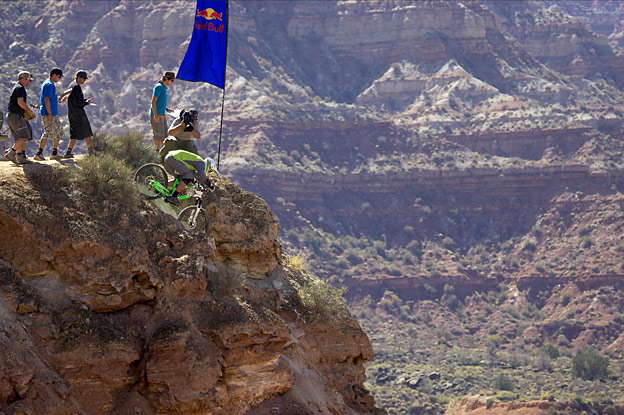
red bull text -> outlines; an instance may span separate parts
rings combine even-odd
[[[215,20],[222,21],[222,13],[218,13],[211,8],[207,8],[209,9],[201,10],[197,9],[196,19],[194,27],[198,30],[203,30],[212,31],[218,33],[224,33],[224,24],[216,25],[210,20]],[[208,21],[202,24],[197,21],[197,17],[202,17]]]

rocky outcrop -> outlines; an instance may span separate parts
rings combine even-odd
[[[106,200],[93,200],[84,185],[69,183],[62,167],[47,162],[18,168],[0,164],[0,316],[3,322],[0,343],[0,413],[59,414],[78,412],[89,414],[230,414],[259,413],[297,406],[305,413],[340,414],[378,413],[371,396],[362,386],[365,379],[363,364],[373,358],[370,342],[352,317],[334,323],[319,321],[301,305],[296,291],[305,281],[299,272],[281,265],[281,248],[276,238],[279,226],[264,201],[230,183],[225,177],[214,177],[218,188],[207,207],[212,221],[210,235],[189,235],[174,219],[146,201],[129,211]]]

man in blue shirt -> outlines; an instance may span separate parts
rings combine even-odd
[[[153,133],[153,140],[157,150],[161,148],[164,140],[167,136],[168,126],[166,121],[165,114],[168,111],[167,106],[167,88],[172,85],[175,79],[175,72],[166,71],[159,82],[154,86],[150,109],[150,121]]]
[[[58,152],[58,145],[63,132],[62,126],[58,114],[58,97],[56,91],[56,84],[63,76],[62,70],[58,68],[51,69],[49,78],[41,85],[40,102],[41,105],[40,110],[44,129],[44,133],[41,135],[38,152],[33,159],[40,161],[46,160],[42,153],[49,138],[53,140],[53,150],[50,159],[62,159]]]

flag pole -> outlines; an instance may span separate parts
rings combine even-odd
[[[217,170],[219,170],[220,160],[221,147],[223,124],[224,111],[225,91],[225,85],[227,70],[227,49],[228,39],[227,32],[229,32],[229,2],[230,1],[226,0],[226,25],[227,29],[225,43],[225,48],[226,52],[224,61],[223,88],[222,102],[221,115],[220,129],[219,138],[218,148],[217,165]]]
[[[221,116],[220,129],[218,147],[217,168],[217,170],[219,170],[220,160],[221,147],[222,137],[223,124],[224,110],[225,90],[225,82],[224,85],[222,99]]]

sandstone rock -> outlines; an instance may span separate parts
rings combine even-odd
[[[296,289],[291,278],[280,266],[281,247],[276,238],[280,227],[265,202],[222,177],[214,178],[219,188],[208,209],[214,221],[209,235],[190,235],[148,201],[136,211],[125,210],[109,202],[92,200],[75,188],[70,198],[64,176],[42,162],[23,170],[0,168],[3,189],[0,199],[0,350],[0,412],[29,414],[106,413],[166,414],[243,414],[263,404],[302,409],[300,413],[378,414],[374,400],[362,386],[365,379],[363,364],[373,358],[370,342],[357,323],[349,319],[334,326],[322,321],[310,324],[301,318],[305,311],[297,310]],[[247,284],[227,279],[235,275]],[[310,391],[322,391],[311,397]]]

